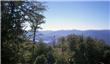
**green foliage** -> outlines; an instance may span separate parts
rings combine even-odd
[[[70,52],[71,54],[69,56],[69,61],[67,61],[71,64],[101,64],[99,63],[109,64],[110,62],[109,61],[109,57],[110,59],[109,54],[110,51],[109,46],[110,48],[109,44],[107,49],[104,47],[107,47],[105,43],[103,41],[95,39],[88,37],[78,36],[74,35],[70,35],[64,38],[66,39],[62,42],[65,43],[69,43],[67,44],[69,49],[70,50],[61,52],[64,54],[66,52]],[[105,57],[104,59],[105,55],[109,56],[107,58],[106,56],[106,60],[107,60],[105,63]],[[63,46],[66,44],[59,44]],[[66,55],[62,56],[65,57],[65,56]],[[107,51],[107,55],[106,53]],[[66,58],[68,58],[67,56]]]
[[[19,58],[18,55],[19,57],[18,51],[19,53],[19,47],[18,43],[22,42],[24,40],[20,37],[22,37],[24,30],[23,32],[21,24],[22,22],[20,20],[20,16],[18,15],[20,15],[18,11],[15,11],[15,9],[17,10],[19,9],[16,9],[19,5],[20,4],[16,5],[13,5],[17,3],[15,2],[10,2],[12,1],[6,2],[8,1],[2,1],[1,4],[1,22],[2,20],[1,25],[1,29],[2,27],[1,32],[1,38],[2,36],[1,41],[1,46],[2,50],[1,51],[2,55],[1,59],[2,57],[2,63],[5,64],[16,64],[18,62]]]
[[[41,55],[39,56],[38,56],[33,64],[46,64],[46,60],[47,62],[45,55]]]
[[[36,64],[94,64],[92,63],[97,64],[102,64],[100,63],[108,64],[110,63],[109,58],[110,60],[110,46],[105,44],[103,41],[95,39],[88,37],[78,36],[74,35],[70,35],[66,37],[64,37],[59,39],[58,43],[60,44],[56,45],[56,47],[50,46],[49,46],[41,41],[40,42],[36,44],[33,44],[29,42],[27,44],[25,43],[23,44],[24,48],[24,57],[23,57],[25,61],[25,63]],[[35,53],[33,54],[32,52],[33,48],[32,48],[33,46],[34,45],[34,49]],[[34,61],[31,60],[34,59]],[[62,50],[63,48],[63,52]]]
[[[2,56],[1,54],[2,57],[1,58],[2,64],[15,64],[20,63],[25,64],[23,63],[28,62],[27,59],[30,61],[32,60],[28,59],[31,57],[29,56],[32,56],[30,49],[28,50],[28,52],[25,48],[25,44],[23,47],[22,43],[25,42],[26,38],[25,36],[27,35],[25,35],[26,31],[25,32],[24,27],[27,27],[23,24],[26,22],[31,23],[29,24],[33,24],[30,26],[34,26],[36,29],[40,27],[39,25],[45,22],[43,20],[44,16],[40,13],[44,12],[42,11],[45,10],[44,4],[43,6],[42,3],[37,1],[33,2],[34,1],[1,1],[1,27],[2,28],[1,31],[1,48],[2,48],[1,52]],[[29,53],[27,54],[25,56],[25,53]],[[26,47],[29,48],[30,48],[31,47]],[[27,44],[26,46],[28,46]],[[27,51],[23,51],[25,50]],[[33,27],[32,28],[33,30]],[[30,57],[27,57],[28,56]]]

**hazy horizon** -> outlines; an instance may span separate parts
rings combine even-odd
[[[97,31],[103,31],[101,30],[107,31],[105,30],[110,31],[110,29],[89,29],[85,30],[75,29],[68,29],[62,30],[64,29],[58,30],[41,30],[43,29],[39,30],[40,31],[65,31],[72,30],[85,31],[90,31],[88,30]]]

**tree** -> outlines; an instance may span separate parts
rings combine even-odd
[[[16,10],[18,10],[17,7],[23,3],[21,2],[7,1],[1,1],[1,29],[2,27],[1,32],[1,38],[2,36],[1,41],[1,46],[2,50],[1,51],[2,55],[1,59],[2,57],[2,63],[5,64],[13,64],[17,63],[19,58],[18,59],[19,53],[18,55],[19,49],[19,45],[18,44],[23,40],[21,36],[23,35],[24,30],[22,30],[22,28],[21,24],[23,23],[20,19],[20,12]]]
[[[43,3],[36,1],[29,1],[31,2],[26,2],[22,5],[24,6],[21,6],[22,13],[23,11],[24,13],[25,18],[26,16],[25,20],[27,20],[29,22],[32,29],[31,30],[33,33],[33,44],[35,44],[36,34],[37,29],[39,29],[41,24],[45,22],[44,21],[43,19],[45,18],[42,14],[42,12],[46,10],[44,5],[43,4]],[[35,52],[34,47],[33,45],[33,53],[32,51],[34,57],[34,50]],[[35,59],[33,59],[32,61],[33,63]]]
[[[20,10],[24,13],[21,14],[24,16],[24,20],[29,22],[30,24],[31,29],[32,27],[31,31],[33,32],[33,43],[35,43],[36,33],[37,29],[41,28],[40,25],[45,22],[44,19],[45,18],[42,14],[46,9],[44,4],[42,2],[34,1],[28,1],[30,2],[26,2],[22,5]]]
[[[21,62],[20,57],[22,57],[22,56],[19,50],[20,50],[20,43],[24,41],[25,39],[25,33],[26,31],[22,28],[26,26],[22,23],[28,22],[30,23],[32,28],[34,32],[34,35],[33,40],[35,44],[35,35],[36,29],[40,27],[40,23],[41,25],[44,21],[43,22],[44,15],[43,17],[42,13],[45,9],[45,6],[41,4],[43,3],[36,1],[32,2],[34,1],[1,1],[1,22],[2,20],[1,25],[1,37],[2,35],[1,41],[1,45],[2,51],[1,49],[2,57],[2,63],[5,64],[16,64],[20,62]]]
[[[73,63],[71,64],[75,63],[76,64],[99,64],[104,63],[105,64],[109,64],[109,60],[108,62],[109,57],[108,59],[110,50],[109,48],[110,46],[107,47],[105,43],[103,41],[95,39],[90,37],[86,37],[73,35],[69,35],[67,38],[67,39],[69,46],[70,51],[71,49],[71,53],[74,52],[74,53],[75,54],[71,55],[71,59],[73,59]],[[104,60],[108,60],[106,62]],[[106,54],[105,52],[106,50]],[[105,58],[106,56],[106,59]]]

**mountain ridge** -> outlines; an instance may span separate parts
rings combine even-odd
[[[105,41],[107,44],[110,44],[110,30],[62,30],[52,31],[48,30],[50,31],[40,31],[37,33],[35,34],[43,34],[39,36],[41,37],[40,38],[46,42],[48,43],[53,42],[51,41],[55,38],[54,37],[57,39],[63,36],[72,35],[70,34],[80,35],[84,35],[82,36],[89,37],[87,36],[98,39]]]

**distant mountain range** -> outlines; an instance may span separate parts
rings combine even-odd
[[[37,35],[40,34],[39,37],[40,35],[40,39],[41,38],[47,43],[49,43],[53,41],[53,39],[55,39],[56,37],[56,39],[60,37],[70,35],[71,34],[82,35],[86,37],[88,36],[94,38],[103,40],[108,44],[110,44],[110,30],[87,30],[83,31],[79,30],[60,30],[56,31],[41,31],[37,33]]]

